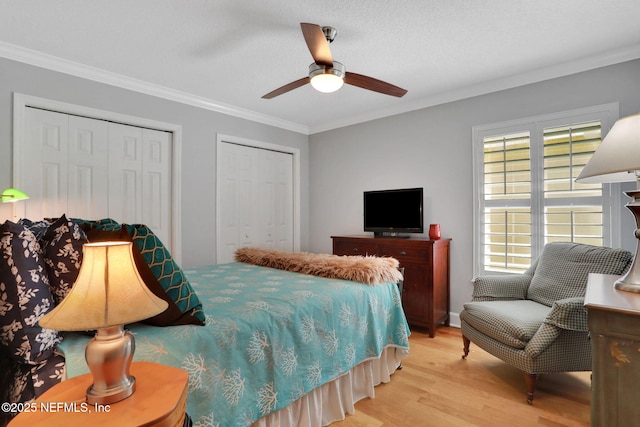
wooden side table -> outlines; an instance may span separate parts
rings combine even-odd
[[[27,427],[59,425],[64,426],[133,426],[180,427],[184,425],[188,390],[188,375],[183,369],[147,362],[132,363],[130,372],[136,379],[136,390],[133,395],[126,399],[110,405],[90,405],[85,402],[86,391],[92,382],[92,375],[88,374],[72,378],[58,384],[47,391],[34,402],[29,404],[29,412],[22,411],[9,423],[10,427]]]
[[[601,427],[623,427],[640,425],[640,407],[637,402],[640,397],[640,321],[640,294],[616,290],[613,285],[619,276],[596,274],[590,274],[585,297],[585,306],[588,310],[592,352],[592,384],[591,425]]]

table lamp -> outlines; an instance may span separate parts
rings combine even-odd
[[[29,196],[20,190],[13,188],[7,188],[0,194],[0,198],[3,203],[12,202],[16,202],[16,201],[29,199]]]
[[[131,396],[135,390],[135,378],[128,373],[135,349],[135,342],[132,334],[124,330],[124,325],[146,319],[162,312],[168,307],[167,302],[155,296],[145,285],[138,272],[134,261],[131,242],[101,242],[84,244],[83,249],[83,260],[77,279],[69,293],[59,305],[40,319],[40,325],[45,328],[66,331],[76,331],[97,330],[95,336],[87,345],[85,352],[86,362],[93,376],[93,384],[87,389],[87,402],[91,404],[111,404]]]
[[[631,181],[636,181],[636,190],[625,192],[633,200],[625,205],[634,215],[636,223],[635,236],[638,240],[635,255],[631,267],[625,275],[615,282],[614,288],[625,291],[640,293],[640,267],[638,263],[638,255],[640,251],[640,114],[635,114],[618,120],[614,125],[577,178],[575,182],[609,183]]]

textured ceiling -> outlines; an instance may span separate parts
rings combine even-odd
[[[567,74],[640,57],[640,0],[397,0],[391,1],[355,0],[296,1],[292,0],[0,0],[0,56],[40,64],[36,58],[46,53],[47,62],[80,74],[80,65],[89,67],[84,75],[90,76],[100,70],[108,77],[134,86],[141,80],[157,90],[199,100],[203,104],[303,132],[312,133],[344,125]],[[369,75],[407,89],[409,93],[400,99],[348,86],[333,94],[320,94],[307,85],[271,100],[260,99],[266,92],[307,75],[307,68],[312,60],[301,33],[299,22],[309,22],[336,27],[339,33],[331,46],[334,59],[344,63],[348,71]]]

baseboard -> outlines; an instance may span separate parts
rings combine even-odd
[[[450,311],[449,316],[449,322],[451,327],[453,327],[460,328],[461,326],[460,320],[459,313],[451,313]]]

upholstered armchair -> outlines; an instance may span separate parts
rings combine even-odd
[[[460,315],[464,349],[463,360],[468,356],[471,342],[493,355],[524,372],[527,391],[527,402],[532,403],[538,374],[591,370],[591,353],[588,335],[587,312],[583,306],[588,273],[597,273],[622,275],[630,265],[634,255],[625,250],[571,243],[550,243],[545,246],[541,255],[524,274],[490,275],[475,278],[472,302],[466,303]]]

